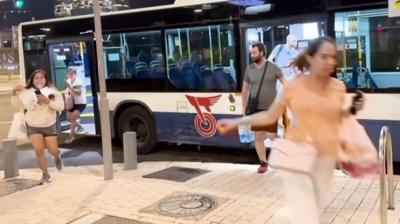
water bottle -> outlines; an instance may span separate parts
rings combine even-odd
[[[251,125],[240,125],[238,128],[239,136],[241,144],[242,143],[250,143],[255,140],[255,137],[253,132],[251,131],[250,126]]]
[[[239,136],[241,144],[242,143],[247,143],[248,139],[247,138],[246,128],[245,125],[240,125],[238,128]]]
[[[255,141],[255,135],[253,131],[252,132],[249,126],[249,131],[247,137],[248,143],[250,143],[254,141]]]

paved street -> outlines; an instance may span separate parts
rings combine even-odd
[[[159,144],[159,146],[155,152],[147,155],[138,155],[138,161],[171,161],[216,162],[230,163],[249,164],[254,164],[258,162],[255,151],[251,150],[238,150],[226,148],[204,147],[199,148],[193,145],[182,145],[180,146],[164,144]],[[66,166],[74,166],[97,165],[102,163],[102,156],[101,141],[100,137],[83,137],[70,145],[62,144],[60,146],[65,167]],[[33,150],[30,145],[19,147],[18,155],[20,168],[37,168],[37,163],[34,151]],[[113,161],[116,163],[123,162],[123,153],[122,146],[114,143],[113,146]],[[0,149],[0,170],[3,169],[2,151]],[[48,153],[49,166],[54,166],[53,161]]]
[[[255,172],[256,166],[232,164],[187,162],[170,162],[144,162],[140,164],[138,169],[133,171],[123,171],[121,164],[114,165],[115,175],[112,181],[104,181],[102,175],[102,166],[70,167],[59,173],[52,168],[53,182],[48,185],[35,187],[12,194],[0,197],[0,206],[2,210],[0,217],[3,223],[57,223],[92,224],[106,216],[118,217],[134,221],[128,223],[174,224],[178,223],[217,224],[259,224],[286,223],[283,207],[286,201],[278,171],[273,171],[261,176]],[[326,224],[360,223],[373,224],[379,223],[379,182],[371,180],[352,179],[337,171],[330,190],[328,207],[324,209],[321,223]],[[210,198],[216,203],[210,211],[194,216],[184,216],[180,215],[172,216],[160,212],[161,204],[168,197],[191,194],[200,195]],[[184,182],[143,178],[144,175],[173,166],[204,169],[210,172]],[[400,223],[400,190],[397,186],[395,194],[395,201],[396,211],[389,211],[389,224],[395,224]],[[20,178],[33,179],[39,179],[41,174],[37,169],[21,170]],[[183,208],[200,206],[202,203],[182,204]],[[173,212],[171,203],[168,208]],[[396,177],[396,186],[400,177]]]

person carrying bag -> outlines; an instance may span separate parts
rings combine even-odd
[[[270,107],[276,96],[276,83],[278,80],[283,83],[284,81],[282,71],[274,64],[266,60],[265,55],[265,46],[261,43],[256,43],[252,45],[251,56],[253,63],[246,68],[242,88],[242,104],[243,116],[246,117],[261,111],[267,110]],[[277,130],[278,122],[265,126],[251,125],[251,130],[254,131],[255,139],[255,146],[258,157],[260,161],[260,166],[258,169],[259,174],[267,172],[266,154],[266,150],[264,142],[266,138],[273,139],[277,136]]]
[[[275,100],[269,109],[243,118],[218,120],[218,130],[223,135],[234,130],[240,125],[267,125],[275,123],[282,115],[288,107],[294,115],[293,123],[289,126],[284,139],[274,139],[269,161],[269,165],[280,169],[279,173],[283,180],[287,199],[287,213],[284,218],[291,224],[320,224],[320,212],[324,207],[325,200],[328,194],[333,174],[337,163],[342,161],[341,153],[345,153],[355,165],[360,165],[369,160],[357,160],[357,158],[369,158],[372,165],[377,162],[377,157],[373,147],[366,145],[363,139],[368,138],[365,132],[348,110],[344,110],[346,87],[341,81],[331,77],[332,73],[336,72],[337,60],[337,50],[335,41],[327,37],[322,37],[311,41],[307,49],[293,62],[301,70],[306,69],[310,71],[310,75],[302,75],[284,85],[283,91]],[[353,133],[360,137],[351,139],[351,135],[343,139],[342,132],[351,128],[359,133]],[[362,98],[354,98],[353,103],[355,110],[360,110],[363,103]]]
[[[51,177],[48,171],[47,158],[45,154],[45,148],[52,154],[57,170],[61,171],[63,166],[58,145],[58,133],[56,125],[57,116],[57,112],[64,110],[64,102],[61,94],[50,82],[44,70],[35,70],[29,79],[26,86],[18,86],[13,89],[12,104],[20,109],[15,118],[15,124],[13,120],[12,130],[10,130],[11,136],[20,139],[26,133],[35,151],[39,166],[43,174],[40,183],[45,184],[51,182]],[[25,128],[24,126],[20,124],[25,123]]]

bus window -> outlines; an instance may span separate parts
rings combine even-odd
[[[236,59],[233,26],[232,24],[205,26],[188,28],[172,29],[166,31],[166,40],[167,70],[168,78],[175,88],[179,90],[183,90],[187,89],[201,91],[235,91],[237,87]]]
[[[106,77],[109,79],[140,79],[144,80],[149,79],[160,79],[164,78],[164,70],[162,49],[161,42],[161,31],[147,31],[143,32],[135,32],[115,34],[110,34],[104,35],[105,44],[104,49],[104,55],[106,63]]]
[[[339,72],[338,77],[345,82],[346,86],[353,89],[361,88],[366,89],[380,89],[396,87],[400,87],[400,57],[398,52],[400,51],[400,28],[398,25],[400,22],[400,18],[388,18],[388,9],[375,9],[371,10],[365,10],[335,13],[335,31],[340,61],[339,64]]]
[[[268,57],[274,49],[281,49],[280,47],[286,44],[286,39],[289,34],[293,35],[297,38],[298,42],[297,49],[300,52],[307,48],[309,41],[324,35],[325,26],[323,22],[315,22],[301,23],[285,24],[273,26],[267,25],[268,23],[267,21],[265,26],[249,28],[246,30],[247,58],[247,64],[251,64],[250,53],[251,45],[256,42],[260,42],[264,44],[266,48],[266,57]],[[287,65],[283,66],[278,63],[282,70]]]

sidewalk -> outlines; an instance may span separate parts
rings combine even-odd
[[[256,166],[248,165],[200,163],[168,162],[148,162],[139,164],[139,168],[134,171],[123,171],[121,163],[114,165],[115,173],[114,180],[104,182],[102,174],[103,166],[71,167],[66,167],[61,173],[51,170],[53,182],[44,186],[38,186],[11,194],[0,197],[0,206],[2,210],[0,217],[1,223],[67,223],[80,224],[107,223],[98,221],[107,217],[111,219],[125,218],[127,222],[122,222],[113,221],[108,223],[165,223],[232,224],[285,223],[275,214],[285,203],[284,193],[282,189],[282,183],[275,170],[263,175],[255,173]],[[335,175],[329,198],[329,207],[324,210],[322,223],[340,224],[345,223],[360,223],[375,224],[379,223],[379,181],[352,179],[337,171]],[[181,214],[174,217],[159,214],[155,203],[168,196],[191,193],[209,196],[215,200],[216,207],[203,215],[185,217]],[[173,166],[205,169],[211,171],[185,182],[177,182],[165,180],[144,178],[141,176]],[[389,211],[389,223],[400,223],[400,189],[396,187],[395,198],[396,211]],[[32,170],[20,170],[20,179],[24,178],[34,180],[40,179],[41,174],[38,169]],[[201,208],[202,204],[186,203],[184,207],[194,211]],[[171,211],[177,210],[170,201],[164,206]],[[0,187],[4,185],[5,180],[0,180]],[[400,179],[396,177],[396,184]]]

